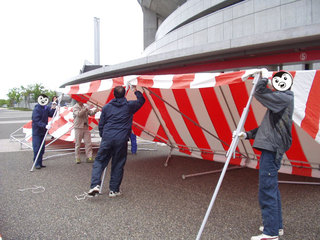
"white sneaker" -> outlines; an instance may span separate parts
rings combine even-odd
[[[279,240],[279,237],[277,236],[271,236],[263,234],[257,236],[253,236],[252,235],[251,240]]]
[[[88,195],[92,196],[96,196],[95,195],[100,193],[100,186],[98,185],[93,188],[89,190]]]
[[[279,236],[283,236],[284,234],[284,229],[279,229]],[[262,233],[264,229],[264,226],[260,226],[259,229]]]
[[[119,192],[110,191],[109,193],[109,197],[111,198],[116,197],[122,195],[122,194],[119,190]]]

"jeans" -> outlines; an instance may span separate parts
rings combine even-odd
[[[91,181],[91,189],[98,185],[101,185],[101,176],[104,170],[107,166],[112,157],[111,174],[109,186],[110,191],[119,192],[123,176],[124,168],[126,162],[127,156],[127,147],[128,145],[127,140],[111,139],[102,139],[102,141],[93,165]]]
[[[259,177],[259,201],[261,210],[264,229],[263,233],[269,235],[274,236],[278,236],[279,230],[283,228],[282,224],[282,220],[281,201],[280,192],[278,186],[278,171],[280,168],[280,164],[275,161],[276,156],[276,152],[272,152],[263,150],[261,154],[260,162]]]
[[[34,157],[33,156],[33,161],[35,161],[37,155],[43,140],[44,136],[34,135],[32,135],[32,142]],[[42,161],[43,155],[45,151],[45,143],[44,143],[42,148],[39,154],[37,161],[35,165],[37,167],[42,166]]]

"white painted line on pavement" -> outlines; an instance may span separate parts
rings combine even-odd
[[[7,124],[22,123],[26,123],[32,120],[17,120],[15,121],[0,121],[0,124]]]

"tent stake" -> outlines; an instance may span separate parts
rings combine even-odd
[[[168,165],[169,160],[171,156],[173,150],[173,146],[172,148],[171,146],[170,151],[165,163],[164,164],[165,167],[169,166]]]
[[[215,201],[217,195],[221,186],[223,179],[227,169],[232,156],[235,155],[235,151],[239,141],[239,137],[238,134],[240,133],[244,126],[248,113],[249,109],[253,96],[256,86],[256,84],[260,78],[261,74],[257,73],[254,78],[253,82],[253,86],[246,106],[244,109],[237,127],[235,136],[234,137],[232,141],[228,151],[226,155],[227,159],[225,163],[220,176],[214,192],[211,200],[201,226],[197,235],[196,240],[199,240],[201,236],[208,218]]]

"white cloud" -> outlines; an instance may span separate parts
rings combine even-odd
[[[142,10],[137,1],[131,0],[93,0],[89,1],[83,0],[27,0],[0,1],[0,31],[1,35],[0,42],[0,77],[1,83],[0,98],[6,98],[9,89],[15,87],[26,86],[30,84],[41,83],[52,90],[56,89],[62,84],[78,74],[85,60],[94,62],[94,17],[100,18],[100,63],[104,65],[110,65],[140,57],[143,50]]]

